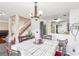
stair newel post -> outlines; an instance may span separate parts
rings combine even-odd
[[[8,41],[10,44],[11,40],[11,17],[9,17],[9,19],[8,24],[9,22],[8,26],[9,24],[8,30],[9,28],[9,40]]]
[[[15,44],[18,44],[19,42],[19,37],[18,39],[19,35],[19,16],[16,15],[15,22],[15,27],[14,31],[16,32],[14,32],[15,36],[14,34],[15,38]]]

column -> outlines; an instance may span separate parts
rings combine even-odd
[[[39,43],[39,39],[41,39],[40,30],[40,20],[37,18],[32,18],[31,21],[31,27],[32,33],[35,37],[35,42],[38,43]]]
[[[50,20],[46,22],[46,29],[47,35],[50,35],[51,33],[51,20]]]
[[[16,40],[15,44],[16,42],[16,44],[19,43],[19,37],[18,39],[19,33],[19,18],[16,14],[15,23],[15,25],[14,32],[15,30],[14,35]]]
[[[10,44],[11,40],[11,18],[9,16],[9,22],[8,20],[9,25],[8,30],[9,28],[9,40],[8,41]]]

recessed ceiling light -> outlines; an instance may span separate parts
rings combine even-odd
[[[61,21],[60,18],[57,18],[52,21],[56,22],[60,22]]]
[[[65,13],[63,16],[67,16]]]

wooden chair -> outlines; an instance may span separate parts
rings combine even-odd
[[[7,44],[5,40],[3,39],[5,38],[0,37],[0,56],[7,56],[8,55],[6,51],[5,47]]]
[[[55,56],[62,56],[62,53],[60,51],[56,51],[55,54]]]
[[[15,50],[11,48],[11,44],[7,42],[7,46],[6,44],[5,48],[8,55],[9,56],[20,56],[21,55],[20,51]]]

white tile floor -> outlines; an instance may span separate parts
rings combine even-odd
[[[6,43],[2,44],[0,44],[0,56],[8,56],[5,46],[6,46]]]
[[[23,42],[12,46],[13,49],[17,48],[20,52],[21,50],[21,55],[24,56],[53,56],[55,53],[58,43],[57,41],[48,40],[44,40],[44,43],[39,45],[33,43],[34,41],[34,39],[29,39],[31,40],[25,41]]]

